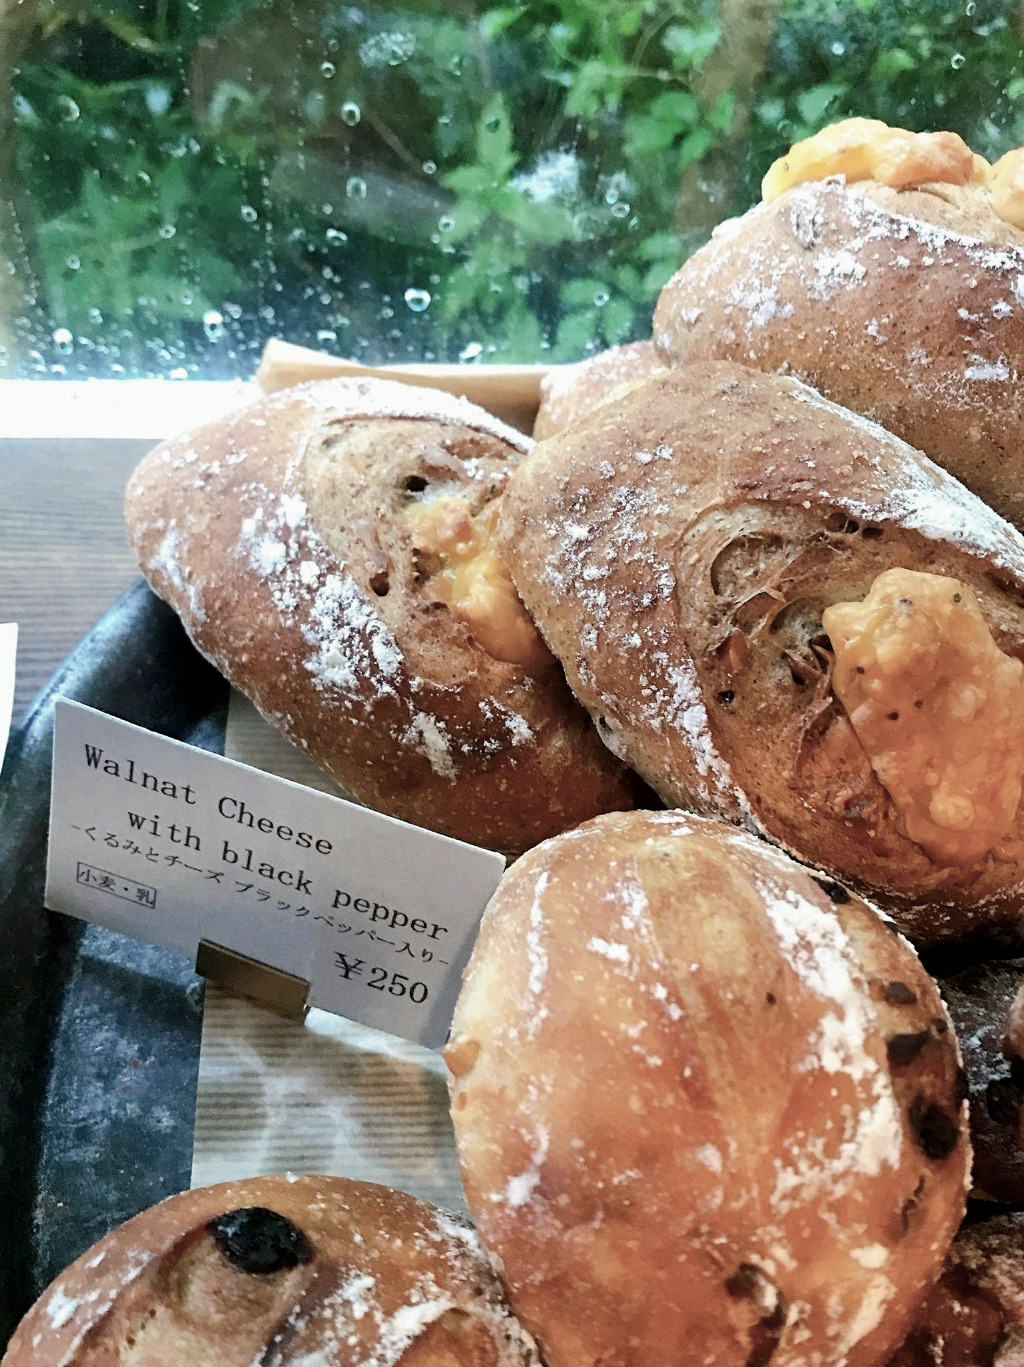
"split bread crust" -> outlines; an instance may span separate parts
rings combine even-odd
[[[876,421],[927,454],[1018,527],[1024,527],[1024,287],[1024,232],[998,217],[986,186],[927,183],[899,190],[872,180],[847,184],[841,175],[800,184],[724,223],[663,288],[655,313],[652,338],[668,365],[721,357],[799,377],[833,400]]]
[[[1015,662],[1024,658],[1024,538],[948,474],[892,435],[791,380],[725,362],[707,362],[655,376],[538,447],[513,478],[502,507],[501,544],[520,594],[609,746],[640,773],[665,802],[745,825],[887,906],[910,938],[921,947],[997,926],[1018,931],[1024,906],[1024,810],[1018,800],[1004,841],[974,858],[938,857],[909,834],[902,814],[834,692],[835,649],[822,624],[825,609],[865,598],[877,577],[891,567],[950,578],[972,591],[998,650]],[[900,715],[895,712],[891,750],[899,755]]]
[[[150,586],[176,609],[195,644],[272,722],[360,800],[390,815],[511,855],[600,811],[635,806],[643,785],[604,747],[524,611],[491,545],[491,528],[508,478],[532,443],[464,399],[381,380],[327,380],[280,392],[218,422],[160,445],[143,460],[127,485],[126,518],[130,537]]]

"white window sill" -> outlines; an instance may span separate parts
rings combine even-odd
[[[140,379],[136,380],[96,380],[80,381],[0,380],[0,439],[39,440],[98,439],[159,441],[213,420],[247,404],[260,393],[255,382]]]

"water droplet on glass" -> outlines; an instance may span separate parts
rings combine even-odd
[[[966,59],[964,55],[960,53],[955,53],[950,60],[951,69],[958,70],[962,69],[965,64]]]
[[[464,362],[473,360],[482,354],[483,348],[479,342],[471,342],[465,346],[459,354],[459,360]]]
[[[361,111],[359,104],[353,100],[346,100],[341,106],[341,115],[343,120],[348,126],[353,127],[360,123]]]
[[[442,233],[452,231],[455,226],[455,221],[451,216],[443,215],[438,219],[438,228]]]
[[[346,195],[351,199],[361,200],[366,198],[367,188],[365,180],[357,176],[348,177],[346,184]]]
[[[137,173],[137,179],[143,184],[148,185],[152,183],[150,175],[145,170],[139,170]]]
[[[188,377],[188,370],[184,367],[175,367],[169,371],[169,379],[174,380],[186,380]]]
[[[159,230],[159,236],[164,239],[168,240],[174,237],[176,233],[176,227],[171,224],[163,224]]]
[[[967,0],[965,11],[967,17],[973,17],[976,11],[976,5],[975,0]]]
[[[596,307],[602,307],[607,304],[610,296],[608,291],[602,288],[594,292],[593,301]]]
[[[337,340],[337,335],[335,331],[331,329],[320,329],[316,335],[316,340],[321,343],[325,343],[332,342]]]
[[[437,167],[436,163],[432,160],[428,160],[424,162],[422,168],[425,175],[433,175],[436,173]]]
[[[336,67],[334,63],[326,60],[321,63],[320,69],[322,76],[326,79],[332,78],[336,73]]]
[[[57,106],[62,120],[69,122],[75,121],[80,117],[81,111],[79,106],[76,101],[67,95],[60,95],[57,100]]]
[[[216,342],[223,336],[224,328],[224,322],[222,314],[213,308],[205,312],[202,319],[203,326],[206,337],[211,341]]]
[[[243,220],[248,223],[256,223],[258,216],[257,211],[253,206],[246,204],[241,206],[240,215]]]
[[[619,191],[613,187],[607,190],[605,194],[605,202],[610,205],[614,205],[619,200]]]
[[[102,311],[98,308],[94,306],[89,308],[88,313],[89,321],[96,326],[100,326],[104,322]]]
[[[330,244],[342,244],[348,241],[348,235],[344,231],[333,228],[327,228],[325,235],[326,241]]]
[[[54,330],[53,334],[53,340],[58,352],[63,355],[70,355],[74,348],[74,342],[72,333],[69,329],[62,327]]]
[[[831,51],[834,56],[843,56],[846,50],[846,45],[841,41],[836,40],[831,45]]]
[[[626,218],[630,212],[630,205],[623,200],[612,205],[610,211],[612,216],[619,219]]]
[[[65,263],[68,269],[74,271],[79,269],[81,265],[80,257],[72,254],[67,257]]]
[[[334,207],[332,203],[326,203],[321,206],[321,211],[325,216],[329,216],[334,212]]]
[[[405,291],[404,296],[405,301],[410,310],[416,313],[424,312],[429,306],[431,302],[431,296],[428,291],[416,288],[410,288]]]

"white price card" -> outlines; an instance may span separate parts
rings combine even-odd
[[[10,732],[10,727],[13,713],[18,627],[13,623],[0,624],[0,765],[2,765]]]
[[[308,980],[313,1004],[434,1048],[445,1041],[461,972],[482,912],[504,869],[503,858],[115,719],[64,699],[56,703],[53,777],[46,906],[193,957],[202,938]],[[347,975],[339,965],[359,962]]]

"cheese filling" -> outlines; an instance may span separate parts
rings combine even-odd
[[[1024,148],[1015,148],[996,161],[992,168],[989,183],[993,207],[1001,219],[1015,227],[1024,229]]]
[[[969,148],[957,134],[950,132],[914,133],[873,119],[852,118],[830,125],[812,136],[795,143],[785,155],[774,162],[762,180],[762,197],[767,203],[798,183],[841,175],[849,182],[871,179],[895,189],[930,182],[964,185],[970,183],[986,184],[989,173],[988,163]]]
[[[495,500],[475,517],[467,500],[454,495],[410,504],[403,514],[426,573],[424,588],[437,601],[445,602],[454,614],[467,625],[480,646],[493,658],[519,665],[528,673],[536,676],[550,669],[555,662],[520,600],[506,568],[493,548],[499,507]]]
[[[839,603],[825,610],[822,622],[835,650],[834,689],[875,772],[893,800],[909,836],[939,865],[969,864],[990,854],[1001,857],[1001,845],[1014,827],[1024,779],[1024,664],[999,650],[970,589],[953,578],[892,568],[877,577],[863,602]]]

